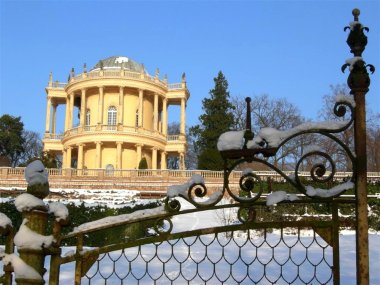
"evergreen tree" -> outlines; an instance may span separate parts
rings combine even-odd
[[[24,125],[21,120],[21,117],[15,117],[5,114],[0,117],[0,156],[4,156],[8,157],[9,161],[10,161],[12,166],[15,166],[17,161],[22,152],[24,152],[23,143],[24,145],[23,130]]]
[[[138,167],[138,169],[143,170],[148,169],[148,166],[147,161],[145,157],[143,157],[140,161]]]
[[[199,117],[200,123],[201,124],[193,126],[190,130],[191,135],[194,137],[194,145],[195,149],[198,154],[198,169],[219,170],[223,169],[223,162],[221,157],[217,150],[217,142],[220,135],[230,129],[234,123],[234,117],[232,111],[234,108],[229,99],[228,83],[221,71],[220,71],[214,80],[215,86],[209,93],[211,98],[205,98],[202,102],[204,114]]]

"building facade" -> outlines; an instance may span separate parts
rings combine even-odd
[[[54,81],[51,73],[46,89],[47,99],[45,134],[43,140],[45,152],[57,155],[62,155],[62,168],[93,169],[136,169],[144,157],[150,169],[167,169],[167,156],[177,156],[179,160],[179,168],[184,169],[184,158],[186,151],[185,123],[186,119],[186,105],[190,94],[186,85],[186,79],[183,73],[181,83],[169,84],[166,76],[160,80],[158,69],[153,77],[148,74],[143,65],[123,56],[114,56],[98,62],[89,72],[84,64],[83,73],[77,74],[72,70],[66,83]],[[168,135],[168,105],[180,105],[180,129],[178,134]],[[65,106],[64,129],[64,134],[57,134],[57,109],[61,110],[61,106]]]

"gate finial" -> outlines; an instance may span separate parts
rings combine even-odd
[[[247,104],[246,110],[247,108],[246,121],[246,129],[244,135],[244,140],[245,138],[243,149],[246,149],[247,147],[247,143],[248,141],[253,139],[254,137],[251,126],[251,105],[250,107],[251,98],[247,96],[245,100]]]
[[[354,17],[354,21],[358,21],[359,20],[358,17],[360,14],[360,10],[358,8],[354,8],[356,9],[353,9],[352,14]]]

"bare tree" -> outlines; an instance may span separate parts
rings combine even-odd
[[[367,163],[368,171],[375,171],[379,172],[380,170],[380,118],[380,114],[377,114],[370,117],[372,118],[369,121],[367,131]]]
[[[187,149],[185,157],[185,163],[186,169],[195,169],[197,166],[197,156],[194,149],[194,139],[189,133],[188,128],[186,131],[187,147]],[[177,156],[169,156],[167,162],[167,167],[170,169],[179,169],[179,157]],[[171,135],[175,135],[180,133],[180,124],[177,122],[173,122],[168,125],[168,134]]]
[[[338,95],[351,96],[350,91],[347,85],[343,84],[336,85],[330,85],[331,93],[323,96],[323,103],[321,108],[319,111],[318,116],[325,121],[340,121],[349,120],[351,113],[347,112],[343,117],[337,117],[334,113],[334,106],[336,103],[336,98]],[[352,164],[350,159],[345,151],[336,143],[330,139],[324,137],[320,137],[318,144],[323,146],[325,151],[332,156],[336,164],[337,170],[348,171],[352,171]],[[336,137],[344,143],[348,147],[353,150],[354,146],[353,134],[353,126],[352,126],[343,132],[336,134]]]
[[[39,133],[32,131],[27,130],[23,130],[22,136],[24,140],[23,144],[23,148],[24,150],[17,158],[17,165],[22,165],[34,158],[40,157],[42,153],[43,146],[42,145],[42,141],[40,137]]]
[[[264,95],[255,96],[251,101],[252,119],[252,126],[254,133],[258,133],[260,129],[269,127],[281,130],[286,130],[294,127],[305,121],[296,106],[295,106],[284,98],[276,99],[271,99],[268,95],[264,94]],[[305,139],[295,138],[280,149],[272,160],[274,165],[285,170],[290,163],[293,168],[295,162],[302,155],[302,145],[309,141]],[[246,103],[244,98],[236,96],[232,98],[232,103],[235,107],[234,114],[236,129],[244,129],[246,125]]]

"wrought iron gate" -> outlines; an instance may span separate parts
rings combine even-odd
[[[338,97],[333,111],[339,120],[334,123],[306,123],[287,131],[264,129],[256,134],[251,131],[250,99],[247,99],[247,125],[245,131],[223,134],[220,139],[220,153],[224,160],[224,181],[222,190],[209,193],[201,177],[195,176],[184,185],[170,189],[161,207],[149,210],[136,212],[127,216],[112,217],[82,225],[69,234],[61,235],[62,220],[55,220],[52,232],[56,243],[40,250],[24,249],[19,251],[21,259],[43,275],[44,255],[51,256],[48,280],[50,284],[73,282],[77,284],[300,284],[340,284],[339,245],[339,228],[349,226],[356,229],[357,245],[357,274],[358,284],[369,284],[368,261],[368,233],[366,184],[365,95],[369,86],[368,66],[374,73],[373,65],[366,65],[361,56],[367,42],[364,32],[369,30],[358,22],[359,12],[356,8],[353,12],[355,20],[349,28],[348,43],[355,58],[341,68],[350,67],[348,82],[352,96]],[[330,185],[336,171],[334,156],[317,147],[302,154],[295,165],[293,177],[288,175],[269,161],[286,144],[304,135],[317,135],[328,139],[339,147],[353,166],[353,176],[335,186]],[[270,186],[251,170],[245,168],[238,183],[234,183],[229,177],[233,170],[251,162],[257,162],[276,171],[295,190],[291,192],[279,191],[271,192]],[[28,228],[46,235],[47,212],[40,208],[22,213],[29,221]],[[222,224],[214,224],[201,213],[209,212],[234,214],[233,219],[224,219]],[[340,141],[339,134],[353,127],[354,131],[354,149]],[[313,161],[310,170],[311,180],[302,179],[297,175],[306,160]],[[1,233],[7,236],[6,254],[13,254],[12,228],[1,228]],[[357,210],[355,219],[341,217],[338,210],[348,204]],[[15,264],[9,263],[1,280],[5,284],[11,284]],[[43,284],[44,280],[31,280],[18,276],[16,271],[16,284]],[[88,247],[86,241],[90,235],[100,235],[105,238],[98,244]],[[305,215],[306,207],[323,207],[323,215]],[[62,252],[62,245],[69,241],[75,245],[72,252]],[[136,225],[145,227],[150,232],[135,234],[133,229]],[[353,191],[355,199],[343,198],[342,193]],[[198,215],[198,227],[194,227],[194,214]],[[306,238],[301,232],[306,229],[311,234]],[[110,233],[117,236],[117,241],[108,238]],[[35,194],[34,190],[28,188],[29,193]],[[68,281],[67,271],[72,274]],[[188,225],[183,229],[177,225]]]

